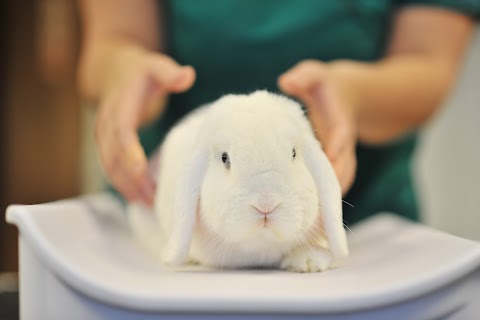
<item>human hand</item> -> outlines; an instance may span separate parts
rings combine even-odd
[[[140,143],[137,131],[140,127],[159,116],[164,109],[167,98],[170,93],[178,93],[188,90],[193,84],[195,80],[195,70],[189,66],[180,66],[168,56],[143,50],[136,47],[123,47],[118,49],[110,62],[105,79],[105,84],[101,91],[100,101],[95,126],[95,138],[100,160],[107,177],[115,188],[129,201],[140,201],[149,206],[153,204],[155,185],[148,173],[148,162],[144,151]]]
[[[279,77],[278,84],[281,90],[288,94],[301,100],[307,106],[307,114],[314,130],[315,135],[320,141],[327,156],[331,162],[341,186],[343,196],[348,191],[354,181],[356,169],[356,158],[355,149],[357,137],[356,113],[352,97],[346,89],[342,87],[341,83],[335,76],[334,66],[320,61],[312,60],[305,60],[294,66]]]

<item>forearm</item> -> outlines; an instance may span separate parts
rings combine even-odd
[[[129,39],[123,39],[115,37],[107,37],[100,43],[94,44],[89,48],[84,49],[79,65],[78,72],[78,82],[81,93],[84,98],[95,101],[99,99],[103,92],[105,92],[115,79],[121,78],[120,72],[128,72],[122,68],[117,68],[127,56],[132,56],[141,54],[145,47],[144,44],[133,41]]]
[[[331,64],[333,77],[346,92],[346,96],[351,99],[350,103],[353,107],[358,125],[358,137],[360,141],[371,144],[384,143],[396,138],[417,127],[426,121],[434,112],[441,103],[451,88],[458,68],[456,63],[421,55],[399,55],[382,60],[372,64],[346,61],[341,61]]]
[[[81,0],[80,5],[83,28],[83,40],[80,60],[78,68],[78,80],[79,88],[85,98],[97,100],[104,89],[117,75],[112,75],[112,71],[123,69],[115,67],[125,56],[139,54],[143,49],[158,50],[161,45],[160,33],[157,12],[156,2],[151,0],[104,0],[100,1],[92,0]]]
[[[404,134],[423,123],[432,115],[451,89],[473,30],[473,23],[471,19],[456,12],[433,7],[412,6],[400,10],[396,16],[390,40],[385,58],[372,64],[343,61],[335,62],[331,64],[333,78],[337,80],[341,89],[345,90],[355,112],[358,123],[358,136],[360,141],[373,144],[387,142]]]

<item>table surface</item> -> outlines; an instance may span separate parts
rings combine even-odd
[[[78,290],[91,297],[110,304],[150,311],[167,311],[266,312],[270,311],[316,313],[377,308],[432,292],[468,274],[480,266],[480,245],[476,242],[459,238],[416,224],[411,223],[391,215],[378,215],[354,227],[349,236],[351,255],[343,267],[322,273],[300,274],[275,270],[211,270],[197,267],[180,269],[173,272],[162,267],[138,245],[125,224],[125,216],[111,200],[104,198],[89,198],[42,205],[14,207],[7,214],[9,221],[19,226],[22,237],[39,255],[54,273]]]

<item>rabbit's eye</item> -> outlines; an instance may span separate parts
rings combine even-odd
[[[294,147],[292,150],[292,159],[294,160],[296,157],[296,151]]]
[[[222,155],[222,161],[227,169],[230,169],[230,160],[228,155],[225,151]]]

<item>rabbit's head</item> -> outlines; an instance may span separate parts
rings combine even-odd
[[[234,95],[226,96],[214,103],[203,127],[208,155],[208,164],[201,186],[200,198],[202,223],[218,235],[233,242],[241,241],[271,243],[301,241],[310,229],[318,225],[319,211],[317,191],[312,175],[305,162],[304,152],[308,145],[304,136],[311,135],[311,130],[299,105],[288,98],[260,91],[250,95]],[[324,236],[321,230],[315,230],[319,236]]]

